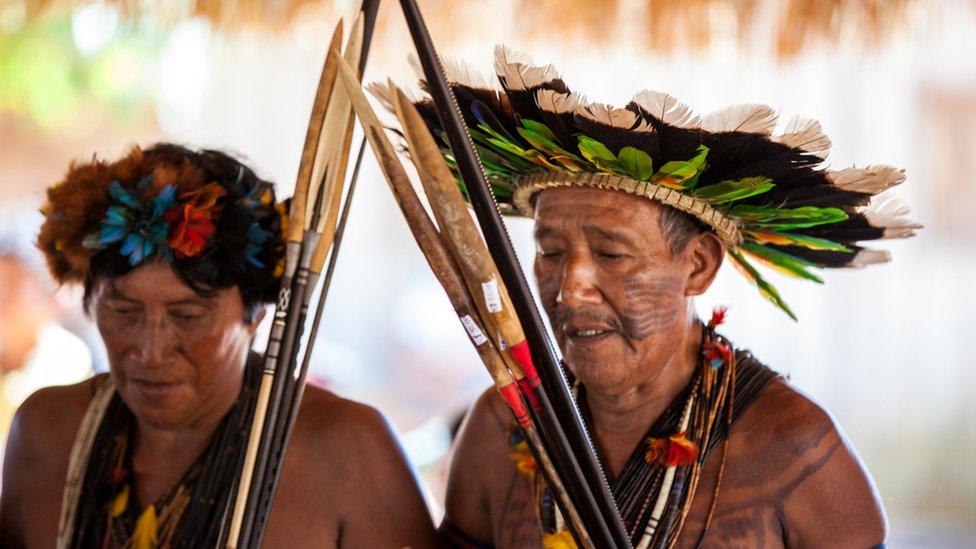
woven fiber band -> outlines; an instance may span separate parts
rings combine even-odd
[[[709,226],[731,247],[735,247],[742,243],[742,236],[735,221],[716,209],[707,202],[672,189],[649,182],[644,182],[607,173],[585,173],[577,174],[543,172],[516,176],[513,203],[520,212],[529,217],[533,217],[532,197],[542,190],[560,187],[584,187],[617,190],[652,199],[691,215]]]

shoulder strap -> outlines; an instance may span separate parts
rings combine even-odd
[[[88,460],[96,434],[104,416],[105,412],[115,393],[115,387],[110,375],[106,380],[98,387],[87,409],[74,441],[70,456],[67,475],[62,500],[62,504],[58,528],[57,549],[66,549],[71,541],[81,483],[83,477],[88,464]]]

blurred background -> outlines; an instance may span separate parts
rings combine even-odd
[[[891,547],[964,547],[976,536],[976,349],[973,329],[976,214],[976,1],[970,0],[420,0],[440,54],[465,59],[490,75],[493,44],[502,42],[531,53],[537,62],[555,62],[569,86],[595,100],[623,105],[640,88],[667,91],[703,113],[737,102],[765,102],[779,109],[783,123],[795,113],[819,119],[835,144],[828,161],[833,167],[886,163],[907,168],[908,182],[893,192],[912,205],[914,218],[926,226],[914,240],[884,242],[894,262],[861,271],[827,272],[825,287],[771,276],[800,318],[796,324],[768,304],[729,267],[698,305],[703,315],[720,303],[731,307],[726,333],[831,410],[873,473],[891,519]],[[119,156],[130,146],[163,140],[236,152],[287,196],[291,193],[314,91],[332,26],[358,9],[356,0],[106,2],[1,0],[0,5],[0,398],[0,433],[17,403],[38,386],[72,382],[106,366],[98,337],[81,312],[77,289],[53,287],[33,246],[43,189],[58,180],[72,160]],[[436,513],[443,494],[443,465],[452,426],[489,381],[399,215],[368,151],[310,374],[316,382],[385,410],[402,434],[404,447],[426,481]],[[397,2],[383,2],[365,80],[415,81],[405,57],[412,48]],[[514,220],[509,225],[525,265],[533,255],[529,222]]]

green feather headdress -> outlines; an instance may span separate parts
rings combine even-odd
[[[536,66],[527,57],[504,46],[495,47],[495,68],[500,87],[462,64],[445,60],[444,67],[498,202],[509,213],[532,216],[534,195],[547,188],[573,186],[613,189],[650,198],[694,216],[713,229],[727,243],[729,259],[766,297],[792,318],[797,318],[778,293],[753,264],[762,264],[788,275],[822,283],[813,268],[859,267],[891,259],[886,251],[863,248],[859,242],[912,235],[919,226],[906,219],[907,209],[898,202],[871,198],[905,180],[904,170],[886,166],[829,170],[821,167],[831,144],[818,122],[798,117],[791,119],[780,134],[772,135],[778,118],[772,107],[756,104],[736,105],[702,117],[694,114],[690,108],[665,93],[642,90],[623,108],[587,102],[579,93],[571,92],[552,65]],[[422,96],[414,101],[434,135],[442,138],[445,159],[454,168],[453,158],[431,99]],[[391,106],[385,85],[374,85],[369,88],[387,107]]]

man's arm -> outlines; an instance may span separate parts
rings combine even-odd
[[[19,548],[25,546],[21,521],[22,511],[22,504],[26,496],[25,486],[29,483],[30,469],[28,465],[34,458],[35,451],[30,442],[30,409],[29,401],[16,412],[8,437],[4,456],[2,490],[0,490],[0,547]]]
[[[410,467],[387,420],[374,408],[337,397],[307,394],[304,405],[306,433],[314,437],[308,441],[314,446],[313,452],[320,457],[315,464],[321,474],[331,477],[323,480],[336,486],[336,495],[331,501],[338,513],[340,547],[411,547],[417,549],[436,547],[436,539],[428,508],[422,495],[419,481]]]
[[[879,495],[866,469],[853,448],[827,411],[798,392],[790,390],[780,398],[790,425],[778,430],[783,436],[784,451],[792,461],[787,470],[790,481],[786,484],[780,510],[787,545],[793,547],[841,547],[862,548],[875,547],[884,542],[887,534],[887,525]]]
[[[490,546],[493,539],[493,530],[489,486],[498,485],[500,468],[511,463],[506,456],[506,439],[505,424],[500,414],[506,411],[498,409],[501,401],[493,387],[481,395],[472,406],[460,429],[451,454],[445,506],[445,517],[440,529],[446,543],[454,540],[455,546],[462,546],[456,538],[463,537],[468,546]],[[505,483],[510,482],[510,475],[502,475]]]
[[[54,546],[69,453],[77,430],[97,380],[87,380],[74,385],[44,388],[31,395],[19,408],[14,418],[8,438],[4,456],[2,492],[0,490],[0,547]]]

